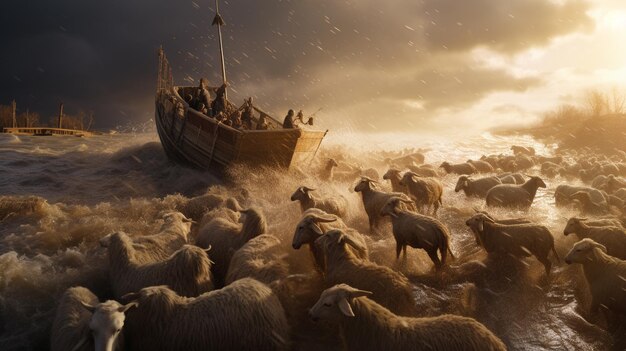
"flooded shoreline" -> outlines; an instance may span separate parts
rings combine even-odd
[[[108,285],[106,250],[97,243],[101,237],[115,231],[123,231],[134,237],[157,232],[162,222],[162,212],[174,209],[187,199],[208,192],[233,196],[245,188],[249,194],[246,205],[260,207],[266,216],[270,233],[289,243],[301,210],[296,203],[289,201],[290,194],[301,184],[316,187],[321,194],[340,194],[350,201],[346,224],[364,233],[368,232],[367,220],[359,195],[352,190],[354,181],[327,182],[301,174],[273,170],[253,171],[240,167],[230,173],[232,184],[224,187],[213,175],[177,166],[167,159],[155,135],[148,134],[103,136],[82,139],[54,137],[44,138],[0,135],[0,333],[0,348],[4,350],[47,349],[49,328],[57,299],[68,286],[82,285],[92,290],[102,299],[112,296]],[[453,192],[457,176],[447,175],[441,178],[444,185],[443,207],[438,216],[450,229],[452,248],[458,258],[450,264],[454,267],[468,267],[466,279],[459,274],[445,276],[449,281],[433,275],[428,256],[420,250],[409,249],[407,264],[399,265],[395,260],[394,243],[389,231],[375,242],[372,258],[375,262],[393,267],[406,274],[414,285],[417,304],[428,314],[454,313],[469,314],[485,324],[513,350],[609,349],[613,341],[609,333],[588,322],[584,281],[579,266],[555,263],[550,281],[545,281],[543,266],[532,258],[506,266],[492,262],[476,244],[464,222],[475,208],[483,208],[484,200],[466,199],[464,194]],[[397,137],[394,142],[383,143],[389,136],[363,136],[352,133],[333,137],[321,147],[319,158],[332,157],[348,161],[363,160],[363,166],[373,167],[383,175],[385,166],[370,160],[385,158],[385,152],[413,148],[425,149],[426,163],[461,162],[491,153],[506,153],[509,146],[516,143],[535,147],[540,154],[550,155],[554,150],[526,137],[498,137],[486,133],[470,140],[425,139],[409,135]],[[577,214],[573,210],[557,209],[554,203],[554,188],[567,180],[558,178],[546,180],[548,187],[539,191],[529,212],[493,210],[496,217],[526,217],[547,226],[554,236],[557,250],[562,259],[577,239],[562,235],[566,219]],[[295,252],[303,259],[309,259],[308,252]],[[473,270],[473,262],[477,262],[485,269]],[[539,173],[536,167],[530,173]]]

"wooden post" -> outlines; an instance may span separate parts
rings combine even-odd
[[[58,124],[57,128],[62,129],[62,128],[63,110],[64,106],[63,102],[61,102],[59,107],[59,111]]]
[[[221,26],[226,25],[219,13],[219,5],[218,0],[215,1],[216,9],[216,14],[213,21],[212,25],[217,25],[218,29],[218,37],[219,41],[222,72],[223,82],[225,85],[226,81],[226,75],[224,55],[222,37]],[[227,100],[227,92],[225,89],[224,96]]]
[[[17,128],[16,110],[16,102],[17,101],[13,100],[11,105],[12,109],[12,126],[13,128]]]

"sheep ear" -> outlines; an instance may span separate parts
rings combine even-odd
[[[89,304],[82,301],[80,301],[81,305],[88,311],[92,313],[95,311],[95,307]]]
[[[121,297],[121,301],[133,301],[139,299],[140,295],[140,293],[138,292],[132,292],[126,294]]]
[[[128,310],[133,307],[138,307],[139,305],[140,304],[136,301],[133,301],[125,305],[118,308],[118,312],[123,313],[124,313]]]
[[[355,317],[355,315],[347,299],[345,298],[341,298],[338,303],[338,306],[342,313],[346,316],[351,317]]]
[[[197,222],[192,219],[185,217],[184,216],[182,220],[184,223],[188,223],[197,224]]]
[[[316,223],[312,223],[311,228],[315,233],[321,236],[325,234],[324,233],[321,229]]]
[[[608,253],[607,250],[606,246],[603,245],[596,242],[593,242],[592,245],[597,248],[604,252],[604,253]]]
[[[479,219],[478,222],[478,230],[479,232],[483,232],[484,230],[484,219]]]
[[[331,216],[329,215],[327,216],[311,216],[312,219],[316,222],[328,223],[337,221],[339,219],[335,216]]]
[[[337,241],[337,244],[345,243],[346,239],[346,238],[345,234],[341,233],[340,232],[340,236],[339,234]]]

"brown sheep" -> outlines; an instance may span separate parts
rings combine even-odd
[[[194,298],[181,297],[165,286],[146,287],[137,293],[129,294],[128,298],[137,298],[139,305],[128,317],[125,329],[129,348],[134,351],[162,351],[177,350],[194,351],[217,350],[246,350],[250,351],[263,350],[289,350],[289,326],[283,309],[278,299],[269,287],[253,279],[243,278],[224,288],[206,293]]]
[[[408,171],[403,176],[400,182],[401,185],[406,186],[408,194],[415,203],[418,210],[422,210],[426,206],[425,214],[429,213],[431,206],[433,209],[433,215],[436,215],[439,208],[442,204],[443,187],[442,182],[435,178],[426,178],[418,177],[415,173]]]
[[[282,279],[288,275],[289,269],[287,262],[285,262],[280,239],[270,234],[262,234],[250,240],[234,253],[228,268],[224,284],[228,285],[237,280],[249,277],[266,284],[269,284],[276,280]]]
[[[223,218],[215,218],[202,228],[200,230],[195,244],[206,249],[211,247],[211,259],[214,263],[212,267],[213,276],[216,286],[223,286],[229,263],[234,252],[240,248],[251,239],[267,232],[267,224],[264,216],[259,209],[253,208],[239,211],[244,215],[240,219],[241,224],[235,223]]]
[[[521,185],[504,184],[495,186],[488,191],[486,197],[486,205],[491,206],[506,207],[510,208],[529,209],[533,202],[538,188],[545,188],[547,187],[541,178],[534,176]]]
[[[395,196],[410,200],[407,196],[401,193],[388,193],[376,189],[373,185],[376,181],[367,177],[361,177],[360,182],[355,186],[354,191],[361,193],[364,208],[368,216],[369,222],[370,234],[374,234],[378,228],[383,217],[379,215],[381,210],[388,200],[390,198]]]
[[[109,247],[109,262],[112,290],[117,299],[128,293],[137,291],[144,287],[156,285],[167,284],[178,293],[185,296],[195,296],[213,289],[211,273],[211,263],[205,251],[193,245],[185,245],[165,261],[146,264],[138,262],[135,258],[136,251],[130,238],[121,231],[112,235]]]
[[[326,323],[338,324],[342,335],[346,350],[386,350],[390,351],[413,350],[424,350],[457,351],[465,350],[486,351],[505,351],[506,347],[501,340],[475,319],[452,315],[444,315],[426,318],[415,318],[399,316],[378,303],[374,299],[370,299],[373,295],[372,291],[359,290],[345,284],[338,284],[324,291],[317,302],[310,310],[310,317],[315,321],[320,320]]]
[[[564,235],[575,233],[579,239],[589,238],[600,244],[604,245],[607,248],[609,255],[622,259],[626,259],[626,232],[623,227],[614,225],[598,226],[593,226],[594,223],[586,223],[586,219],[582,218],[570,218],[567,223],[564,229]],[[603,225],[600,223],[595,223],[597,225]]]
[[[451,164],[447,162],[443,162],[440,166],[440,168],[443,168],[448,174],[452,173],[462,175],[468,175],[472,174],[477,173],[477,170],[475,166],[469,163],[453,164]]]
[[[547,276],[549,275],[552,264],[548,258],[549,254],[551,250],[558,262],[559,258],[554,246],[554,238],[548,229],[544,226],[533,224],[513,224],[507,225],[495,223],[492,219],[481,213],[475,215],[466,221],[466,225],[475,233],[477,233],[480,244],[488,253],[499,253],[508,254],[521,258],[533,255],[544,265]]]
[[[328,213],[336,215],[340,217],[344,217],[347,211],[347,201],[343,196],[339,196],[320,199],[313,197],[309,192],[316,190],[305,186],[301,186],[291,196],[291,201],[299,201],[300,203],[301,211],[303,212],[311,208],[318,208]]]
[[[374,263],[357,258],[348,247],[350,239],[342,230],[331,230],[317,240],[316,244],[323,248],[326,264],[325,281],[328,286],[343,283],[350,284],[373,292],[372,298],[395,313],[402,315],[417,315],[417,308],[412,293],[412,287],[409,281],[404,275],[385,266],[380,266]]]

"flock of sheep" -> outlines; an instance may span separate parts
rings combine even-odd
[[[291,244],[270,232],[267,217],[244,190],[238,198],[209,193],[189,200],[163,215],[164,224],[157,234],[131,237],[120,231],[101,238],[100,245],[108,251],[112,299],[104,302],[84,287],[70,287],[60,299],[51,332],[51,350],[240,350],[280,350],[303,349],[313,340],[348,350],[506,350],[505,344],[489,329],[472,317],[448,314],[426,316],[416,302],[413,285],[406,275],[374,258],[373,252],[380,249],[376,241],[393,234],[397,261],[406,260],[408,247],[424,250],[432,262],[434,276],[455,270],[451,263],[464,254],[453,249],[454,234],[437,215],[444,204],[442,174],[458,174],[455,192],[463,191],[467,197],[484,199],[485,207],[463,218],[477,245],[494,257],[536,258],[545,268],[546,278],[561,260],[555,248],[555,238],[547,227],[526,218],[496,218],[486,210],[500,208],[510,211],[526,211],[532,206],[538,189],[548,187],[544,181],[558,176],[590,182],[589,186],[558,185],[554,195],[556,206],[576,208],[581,216],[569,218],[563,234],[574,234],[580,239],[563,258],[567,264],[581,264],[592,297],[591,312],[602,311],[610,328],[622,328],[626,314],[626,184],[626,154],[590,158],[583,154],[552,157],[538,156],[532,148],[513,146],[509,155],[492,155],[458,164],[442,163],[440,167],[425,164],[423,152],[391,153],[381,166],[367,169],[329,158],[314,177],[327,182],[353,182],[351,189],[360,195],[369,223],[367,232],[350,227],[348,198],[302,185],[295,190],[290,200],[299,203],[301,214],[295,225]],[[539,166],[541,176],[524,174]],[[387,169],[382,178],[377,169]],[[300,249],[307,245],[309,254]]]

